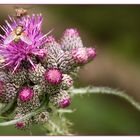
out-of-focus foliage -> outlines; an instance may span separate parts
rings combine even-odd
[[[140,31],[140,5],[136,6],[132,5],[126,6],[116,5],[112,6],[104,5],[36,5],[32,6],[28,5],[24,7],[32,7],[29,10],[30,13],[35,12],[35,13],[40,12],[44,15],[44,26],[43,30],[48,31],[52,28],[55,28],[53,34],[59,38],[64,30],[69,27],[76,27],[80,32],[84,43],[87,46],[92,45],[90,46],[96,45],[98,55],[94,62],[86,66],[80,73],[80,77],[76,81],[75,85],[79,87],[91,84],[103,86],[109,86],[117,88],[124,89],[128,93],[134,96],[138,100],[140,101],[139,75],[140,75],[139,68],[140,70],[140,57],[139,53],[140,49],[140,41],[139,37]],[[74,113],[65,115],[73,122],[72,132],[78,135],[140,135],[140,113],[124,100],[117,97],[112,96],[98,95],[91,95],[82,97],[76,96],[73,100],[72,104],[70,108],[77,110]],[[14,126],[9,127],[0,127],[0,135],[29,135],[29,132],[20,131],[15,129]],[[2,22],[7,16],[14,9],[12,5],[1,5],[1,24],[5,24]],[[45,135],[44,131],[41,126],[36,126],[38,127],[33,127],[33,135]]]

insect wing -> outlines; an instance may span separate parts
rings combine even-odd
[[[32,41],[26,34],[22,33],[20,37],[21,40],[29,45],[32,45]]]
[[[6,45],[12,42],[16,37],[16,36],[15,32],[11,32],[9,36],[8,35],[4,41],[4,45]]]

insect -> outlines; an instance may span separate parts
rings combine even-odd
[[[29,45],[33,44],[32,43],[31,39],[24,33],[24,30],[22,25],[18,25],[15,30],[11,32],[9,36],[7,36],[7,37],[4,41],[4,45],[6,45],[12,42],[13,40],[16,44],[17,43],[21,40]]]
[[[17,16],[15,17],[20,18],[27,15],[27,10],[23,8],[17,8],[15,9],[16,15]]]

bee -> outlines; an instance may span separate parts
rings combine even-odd
[[[15,17],[20,18],[27,15],[28,14],[26,9],[22,8],[17,8],[15,9],[16,15],[17,16]]]
[[[12,31],[8,37],[7,35],[7,37],[4,41],[4,45],[6,45],[12,42],[13,40],[16,44],[17,43],[21,40],[29,45],[33,44],[32,43],[31,39],[24,33],[24,30],[22,25],[18,25],[15,30]]]

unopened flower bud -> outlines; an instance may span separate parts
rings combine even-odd
[[[29,78],[34,84],[36,84],[41,83],[44,78],[45,77],[43,77],[46,70],[45,69],[41,64],[36,64],[34,68],[33,66],[31,67],[30,67],[28,71],[30,72],[28,72]]]
[[[72,52],[73,59],[74,59],[76,63],[80,64],[84,64],[87,63],[88,58],[87,53],[85,48],[75,48],[77,49],[73,49]]]
[[[50,103],[51,103],[55,106],[59,108],[63,108],[68,107],[71,103],[71,99],[68,93],[64,90],[62,90],[58,91],[58,92],[51,95],[50,98]]]
[[[40,102],[38,94],[35,93],[32,89],[28,87],[27,91],[24,91],[28,93],[26,94],[25,92],[25,95],[29,95],[28,96],[24,96],[20,97],[20,95],[17,101],[17,106],[16,111],[17,113],[26,114],[30,112],[35,110],[36,109],[40,106]]]
[[[72,28],[68,29],[66,29],[64,33],[64,36],[79,36],[79,34],[77,30]]]
[[[61,83],[62,79],[62,72],[61,74],[60,70],[56,69],[50,69],[46,71],[44,76],[46,81],[50,84],[55,85],[57,85]]]
[[[13,73],[12,74],[13,69],[11,72],[11,69],[8,73],[8,77],[9,76],[11,82],[15,84],[17,88],[21,87],[27,80],[27,70],[23,68],[22,69],[18,69]]]
[[[62,89],[66,90],[72,86],[73,85],[73,81],[72,77],[66,74],[63,74],[63,76],[61,86]]]
[[[71,72],[74,68],[76,66],[75,61],[73,58],[71,53],[67,51],[61,55],[57,60],[57,64],[59,69],[64,73],[67,74]]]
[[[64,51],[61,49],[61,45],[57,42],[55,40],[51,35],[50,37],[49,35],[48,40],[45,45],[44,48],[46,48],[48,51],[48,55],[54,55],[52,56],[56,57],[62,53]],[[49,58],[48,57],[48,59],[49,59]]]
[[[0,81],[7,82],[9,82],[10,78],[9,80],[9,75],[3,71],[0,71]]]
[[[10,83],[2,82],[4,81],[0,80],[0,101],[4,103],[8,103],[13,100],[16,96],[17,95],[17,91],[14,85]]]
[[[96,56],[96,52],[95,48],[87,48],[88,61],[89,60],[93,60]]]
[[[75,29],[69,28],[71,29],[66,29],[66,31],[65,31],[61,41],[61,45],[63,50],[65,51],[69,51],[76,48],[80,48],[83,47],[83,44],[81,39],[77,30]]]
[[[18,121],[15,125],[17,129],[25,129],[27,124],[26,123],[24,120],[22,121]],[[19,119],[24,116],[21,114],[16,114],[15,119]]]
[[[46,38],[46,43],[51,43],[55,42],[55,38],[51,35]]]
[[[41,83],[41,85],[35,85],[33,86],[33,90],[37,96],[43,96],[41,95],[46,94],[44,92],[46,91],[46,87],[45,83]]]
[[[44,123],[48,122],[49,118],[49,114],[46,110],[46,112],[42,112],[36,115],[34,118],[35,123],[42,124],[46,124]]]
[[[24,102],[29,101],[33,98],[34,94],[32,89],[29,87],[24,87],[19,93],[19,99]]]

